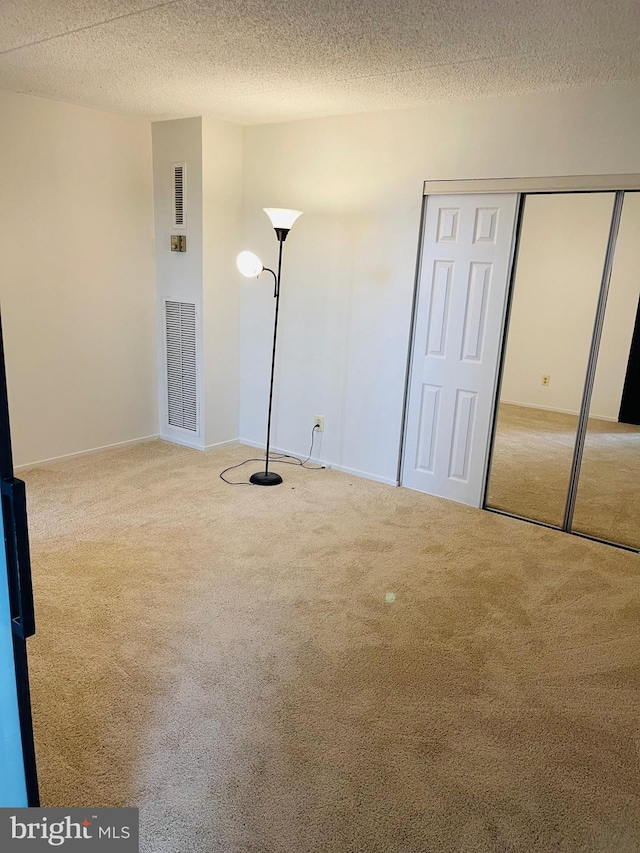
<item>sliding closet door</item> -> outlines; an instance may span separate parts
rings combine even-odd
[[[614,202],[614,193],[531,194],[526,197],[513,290],[486,505],[515,515],[559,527],[563,525],[581,405]]]
[[[640,269],[640,193],[625,193],[605,313],[583,453],[572,530],[640,549],[640,409],[632,405],[633,400],[640,402]]]
[[[429,196],[427,204],[413,348],[402,481],[404,486],[480,507],[488,443],[518,196],[512,193],[460,196]]]

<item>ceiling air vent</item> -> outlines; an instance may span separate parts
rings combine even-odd
[[[172,168],[173,194],[173,228],[186,228],[186,163],[173,163]]]
[[[167,387],[168,415],[168,425],[194,432],[198,431],[197,368],[196,353],[196,304],[187,302],[165,301]]]

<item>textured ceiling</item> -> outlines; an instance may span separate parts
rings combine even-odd
[[[429,103],[640,80],[640,0],[207,0],[0,0],[0,87],[99,108],[163,118],[207,114],[247,124],[420,105]]]

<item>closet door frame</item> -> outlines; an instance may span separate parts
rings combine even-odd
[[[499,364],[491,421],[483,489],[482,508],[486,510],[627,550],[640,553],[638,549],[571,529],[584,447],[606,306],[625,191],[640,191],[640,175],[636,174],[608,175],[566,176],[429,181],[424,183],[414,294],[405,381],[405,388],[399,452],[397,483],[401,483],[402,469],[406,438],[407,412],[414,342],[417,293],[420,275],[426,201],[429,195],[500,193],[512,193],[520,195],[516,217],[514,248],[509,275],[507,301],[501,333]],[[506,349],[506,342],[512,304],[524,209],[527,195],[572,193],[614,192],[615,196],[585,379],[572,462],[571,473],[562,527],[542,522],[488,506],[487,499]]]

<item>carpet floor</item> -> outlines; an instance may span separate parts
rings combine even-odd
[[[168,853],[480,853],[491,851],[576,851],[628,853],[640,850],[640,561],[637,555],[541,527],[333,471],[311,471],[280,464],[286,482],[274,489],[225,485],[217,476],[222,468],[255,453],[241,446],[202,454],[158,440],[24,471],[28,489],[38,630],[30,645],[34,724],[44,806],[140,806],[143,852]]]
[[[577,416],[508,404],[500,404],[487,505],[525,517],[561,526],[563,521],[578,422]],[[590,418],[586,437],[572,529],[640,549],[640,427]]]

